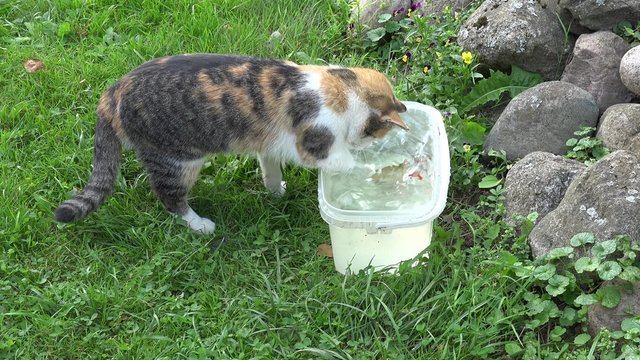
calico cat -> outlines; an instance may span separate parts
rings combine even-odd
[[[280,165],[288,160],[303,166],[347,171],[355,164],[349,149],[362,149],[375,139],[383,137],[393,125],[407,128],[398,114],[407,109],[394,95],[386,77],[375,70],[332,66],[305,66],[286,61],[271,60],[240,56],[211,54],[194,54],[159,58],[145,63],[121,78],[102,95],[97,108],[93,170],[87,185],[77,196],[61,204],[55,211],[54,219],[60,222],[71,222],[81,219],[96,210],[113,189],[119,169],[122,145],[134,149],[148,172],[152,188],[167,210],[182,217],[192,229],[204,233],[212,233],[216,227],[213,221],[199,216],[189,205],[187,197],[208,154],[222,152],[257,154],[265,187],[280,196],[285,192]]]

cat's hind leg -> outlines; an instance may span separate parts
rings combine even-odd
[[[266,188],[276,196],[283,196],[285,192],[286,188],[286,182],[282,181],[282,175],[281,164],[280,160],[275,159],[266,155],[260,154],[259,153],[258,157],[262,173],[263,182]]]
[[[215,229],[215,223],[209,219],[201,217],[188,205],[188,195],[197,178],[203,163],[205,159],[187,160],[177,160],[168,158],[154,154],[145,154],[143,153],[139,155],[145,164],[149,174],[152,188],[166,209],[171,212],[179,216],[186,221],[189,227],[195,231],[205,234],[213,233]]]

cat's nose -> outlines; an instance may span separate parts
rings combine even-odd
[[[407,110],[406,106],[401,102],[396,100],[395,104],[396,106],[396,111],[400,113],[406,112]]]

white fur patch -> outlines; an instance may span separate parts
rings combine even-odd
[[[209,219],[201,217],[192,209],[190,207],[185,214],[180,217],[187,222],[188,226],[193,230],[200,233],[205,234],[212,234],[215,230],[215,223]]]
[[[296,147],[297,139],[295,135],[290,133],[278,133],[272,144],[270,144],[268,151],[269,157],[276,159],[280,159],[283,163],[287,161],[293,161],[297,163],[301,163],[301,158],[297,151]]]
[[[321,91],[321,73],[307,73],[305,88],[317,92],[322,102],[318,115],[312,123],[317,126],[327,127],[335,137],[334,143],[329,150],[328,157],[317,162],[318,167],[339,171],[349,170],[356,164],[349,150],[355,148],[363,147],[361,134],[371,111],[367,104],[352,91],[348,91],[348,106],[345,112],[337,113],[325,105],[325,99]],[[276,155],[289,155],[288,159],[294,160],[300,164],[301,159],[295,148],[296,139],[281,136],[276,141],[272,148]],[[293,150],[292,153],[286,150]],[[294,148],[290,149],[292,144]]]
[[[305,88],[309,89],[310,90],[314,90],[319,91],[320,89],[321,78],[321,74],[317,73],[307,73],[305,77],[307,82],[305,86]]]

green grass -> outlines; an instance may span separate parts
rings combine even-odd
[[[317,172],[296,168],[287,168],[288,192],[282,200],[271,196],[263,189],[255,158],[216,156],[208,163],[193,192],[192,207],[218,224],[215,237],[195,235],[165,212],[150,191],[148,181],[136,159],[127,152],[115,193],[97,212],[78,224],[60,226],[52,221],[52,209],[86,183],[91,169],[94,108],[103,89],[141,62],[164,55],[191,52],[237,53],[288,59],[300,62],[359,64],[390,69],[393,64],[376,62],[373,56],[352,46],[344,35],[349,6],[341,1],[304,0],[250,1],[164,1],[0,0],[0,358],[134,358],[297,359],[472,359],[504,355],[504,343],[518,341],[527,318],[524,297],[530,287],[528,280],[516,279],[501,264],[502,250],[493,242],[496,238],[491,216],[484,220],[454,200],[439,224],[427,260],[412,268],[402,267],[399,276],[380,273],[345,277],[335,272],[331,259],[316,256],[317,245],[329,242],[329,232],[317,209]],[[46,70],[31,74],[25,72],[21,62],[35,57],[45,62]],[[269,43],[270,34],[277,29],[283,36],[281,42]]]

